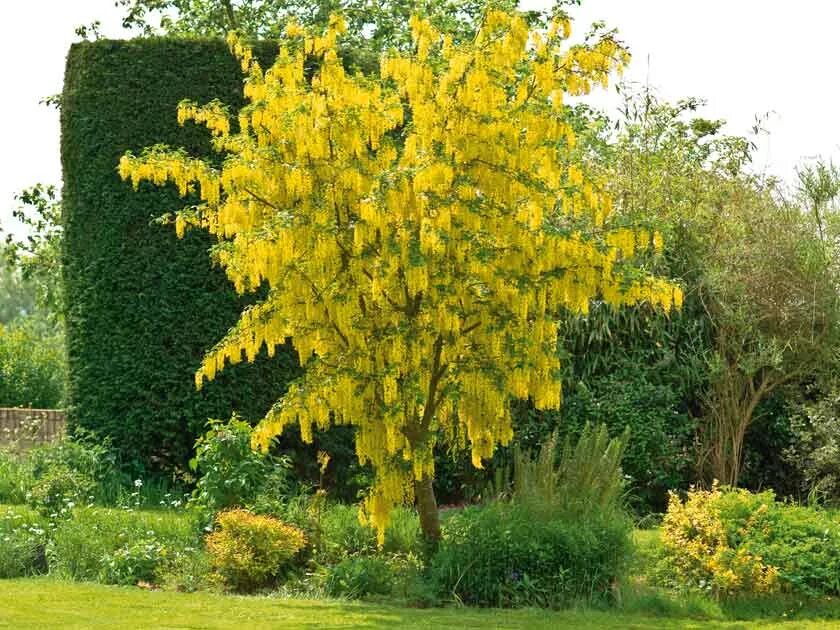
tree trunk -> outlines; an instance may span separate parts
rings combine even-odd
[[[421,529],[426,540],[431,545],[435,547],[441,536],[439,513],[433,487],[433,479],[429,476],[425,476],[420,480],[415,480],[414,486],[416,502],[420,520]]]

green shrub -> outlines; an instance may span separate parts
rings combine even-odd
[[[209,430],[196,441],[196,456],[189,465],[200,474],[193,497],[197,505],[216,511],[235,506],[249,506],[260,493],[278,499],[289,495],[292,485],[288,462],[285,458],[262,454],[251,448],[251,425],[234,416],[229,422],[211,421]]]
[[[621,363],[611,367],[607,374],[589,377],[566,389],[560,427],[565,437],[578,438],[587,424],[604,424],[612,436],[618,437],[628,428],[632,437],[626,444],[621,463],[636,511],[643,513],[664,511],[667,501],[667,490],[674,488],[685,488],[691,478],[694,453],[695,420],[687,413],[680,389],[685,385],[666,382],[651,367]]]
[[[19,506],[0,506],[0,579],[23,577],[44,573],[47,568],[45,552],[46,544],[49,533],[49,524],[47,520],[29,509]]]
[[[394,581],[394,577],[386,558],[379,556],[373,556],[357,555],[344,558],[336,564],[328,567],[325,582],[325,591],[332,596],[342,596],[352,598],[361,598],[373,595],[387,595],[391,593]]]
[[[64,338],[59,331],[46,329],[30,318],[8,327],[0,326],[0,407],[27,407],[45,409],[62,408],[64,397],[65,364],[64,355]]]
[[[254,514],[246,510],[234,509],[220,512],[216,518],[217,530],[207,536],[206,546],[215,570],[229,588],[245,592],[254,590],[268,585],[290,567],[293,560],[306,544],[304,533],[298,528],[285,524],[273,517]]]
[[[535,459],[515,448],[513,484],[501,494],[510,501],[499,500],[482,507],[470,507],[450,517],[444,524],[441,543],[431,562],[431,573],[442,594],[466,603],[490,606],[558,606],[575,599],[595,600],[607,596],[624,568],[629,553],[632,527],[623,505],[623,477],[620,465],[628,436],[610,439],[606,426],[596,428],[586,425],[574,448],[568,438],[557,462],[557,434],[546,439]]]
[[[86,494],[78,493],[70,500],[87,503],[94,501],[107,503],[114,486],[121,486],[125,481],[117,467],[115,454],[108,439],[101,441],[87,431],[80,429],[74,436],[62,438],[56,441],[35,446],[22,456],[29,463],[34,484],[48,478],[56,478],[69,475],[83,481]]]
[[[200,544],[200,528],[198,515],[190,512],[162,511],[149,511],[91,507],[75,508],[71,518],[59,521],[47,550],[50,572],[61,578],[95,581],[107,573],[106,566],[114,556],[139,541],[154,541],[171,552],[188,548],[197,548]]]
[[[156,583],[156,575],[159,567],[166,554],[165,548],[161,542],[154,538],[148,538],[128,543],[111,553],[106,553],[100,570],[99,581],[106,584],[129,585],[134,585],[141,581],[149,583]]]
[[[354,555],[345,557],[337,563],[326,567],[324,577],[324,590],[328,595],[352,598],[365,598],[373,596],[387,596],[421,602],[433,599],[433,595],[425,592],[422,574],[424,565],[416,554],[404,554],[381,553],[377,555]]]
[[[184,97],[203,103],[217,98],[237,110],[242,104],[242,75],[224,40],[148,38],[127,41],[102,41],[74,43],[68,55],[62,103],[63,225],[64,229],[63,274],[68,311],[66,315],[68,359],[68,424],[72,431],[81,426],[112,439],[122,465],[137,463],[131,478],[159,471],[186,470],[196,438],[203,432],[207,418],[220,417],[236,410],[248,419],[259,419],[281,395],[299,368],[296,355],[282,347],[271,361],[261,352],[255,364],[236,365],[198,392],[192,378],[204,354],[226,334],[249,300],[238,296],[220,268],[214,267],[206,252],[212,240],[194,231],[178,242],[174,230],[152,220],[181,205],[175,189],[142,186],[136,194],[115,171],[120,155],[159,142],[185,147],[193,156],[210,156],[210,140],[197,125],[178,125],[175,108]],[[269,66],[277,44],[265,43],[254,50]]]
[[[608,596],[614,583],[620,576],[629,551],[630,524],[628,518],[609,514],[590,513],[546,518],[523,504],[496,502],[483,506],[469,507],[450,517],[444,523],[441,542],[431,561],[430,573],[442,596],[468,604],[487,606],[559,606],[576,599],[595,600]]]
[[[806,491],[829,504],[836,505],[840,504],[840,381],[823,386],[823,391],[815,386],[808,394],[808,398],[817,398],[809,402],[800,404],[792,415],[790,427],[793,438],[785,453],[786,460],[795,467],[802,475]]]
[[[96,484],[94,478],[65,466],[55,466],[46,470],[33,484],[26,496],[27,503],[43,515],[52,517],[69,516],[73,508],[92,499]]]
[[[663,523],[663,541],[665,553],[661,569],[663,576],[673,584],[685,588],[712,590],[720,595],[753,595],[773,592],[779,588],[783,591],[806,597],[835,596],[840,594],[840,523],[829,513],[819,509],[778,503],[771,491],[755,494],[746,491],[714,488],[710,491],[692,491],[684,502],[674,495]]]

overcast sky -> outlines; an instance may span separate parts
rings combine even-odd
[[[840,22],[840,3],[827,0],[800,0],[795,4],[780,0],[583,0],[583,6],[573,11],[579,33],[594,20],[603,20],[617,29],[635,57],[626,79],[652,85],[664,99],[700,96],[709,102],[703,116],[727,119],[729,133],[747,133],[757,114],[772,112],[768,120],[769,136],[761,143],[758,164],[768,172],[788,178],[801,160],[820,155],[840,161],[840,122],[836,68],[837,27]],[[58,111],[37,103],[44,97],[61,91],[65,56],[77,26],[99,19],[104,37],[125,37],[113,0],[30,0],[4,4],[0,39],[3,97],[0,101],[0,118],[3,122],[3,149],[0,153],[0,228],[16,230],[10,219],[15,193],[36,182],[60,184]],[[523,0],[523,8],[539,8],[551,4],[550,0]],[[608,109],[614,100],[607,93],[594,100]]]

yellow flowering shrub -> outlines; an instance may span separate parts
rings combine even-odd
[[[766,503],[758,505],[754,513],[737,532],[731,532],[721,514],[721,502],[726,495],[715,484],[711,490],[692,489],[684,502],[675,492],[670,492],[668,508],[662,524],[662,540],[665,553],[662,568],[669,581],[680,587],[695,588],[710,591],[717,595],[752,594],[772,593],[779,589],[779,572],[777,568],[765,563],[761,556],[752,553],[739,541],[749,538],[751,529],[757,524],[768,507]]]
[[[221,512],[216,517],[216,530],[206,537],[206,546],[215,572],[229,588],[239,591],[249,591],[266,585],[274,578],[281,574],[306,544],[304,533],[298,528],[283,523],[274,517],[254,514],[244,509],[233,509]]]
[[[201,200],[174,215],[177,234],[192,226],[207,230],[220,240],[212,253],[239,292],[269,289],[205,358],[195,377],[198,388],[230,364],[253,360],[264,347],[269,356],[289,338],[306,370],[255,430],[253,446],[265,449],[289,424],[298,424],[303,439],[310,442],[314,425],[354,424],[357,456],[374,467],[375,479],[364,509],[382,539],[391,508],[417,498],[427,536],[439,531],[432,489],[435,444],[470,448],[475,467],[514,436],[508,398],[532,399],[540,410],[560,406],[556,316],[560,309],[586,314],[592,298],[617,306],[648,302],[667,311],[682,304],[681,289],[638,268],[635,253],[661,251],[661,236],[610,224],[611,200],[576,143],[573,111],[564,105],[564,95],[585,95],[627,64],[629,53],[608,33],[571,45],[569,19],[559,16],[546,28],[531,28],[520,13],[489,8],[474,39],[456,42],[420,17],[411,19],[413,47],[383,56],[379,77],[352,75],[343,67],[336,43],[346,28],[343,18],[334,15],[325,31],[316,34],[294,23],[285,30],[274,66],[264,70],[239,38],[229,40],[245,74],[246,106],[233,117],[222,104],[181,103],[177,120],[205,124],[224,159],[220,166],[159,145],[121,159],[119,173],[133,182],[173,183],[179,192]]]

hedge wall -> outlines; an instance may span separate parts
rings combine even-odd
[[[237,109],[241,105],[242,74],[224,42],[215,40],[140,39],[131,41],[99,41],[74,44],[68,55],[62,104],[62,149],[65,244],[63,254],[68,311],[66,315],[69,366],[68,423],[71,431],[81,427],[109,436],[126,461],[165,471],[185,466],[195,440],[209,417],[227,417],[234,409],[246,418],[258,418],[282,395],[289,379],[298,369],[296,358],[287,350],[270,361],[260,356],[254,364],[237,364],[197,393],[192,377],[203,356],[236,320],[244,305],[220,270],[211,266],[207,251],[211,241],[205,233],[191,233],[179,242],[170,226],[157,225],[152,219],[184,205],[173,189],[143,185],[137,193],[117,176],[118,159],[127,149],[136,152],[157,142],[185,148],[193,155],[210,155],[207,130],[190,124],[183,128],[176,122],[176,106],[183,97],[202,102],[217,98]],[[275,47],[266,44],[255,51],[267,61]]]

